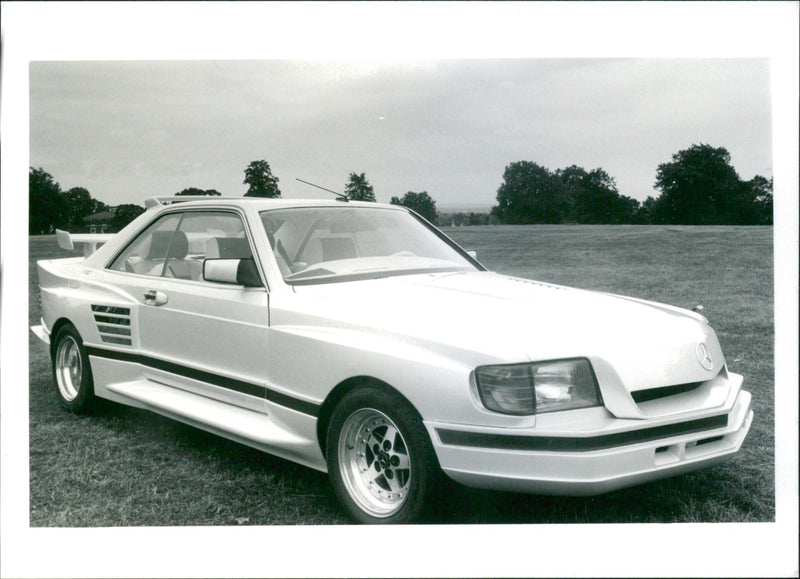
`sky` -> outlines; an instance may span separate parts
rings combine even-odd
[[[767,58],[624,58],[416,59],[403,60],[318,59],[76,62],[35,61],[30,64],[30,165],[48,171],[64,190],[80,185],[106,204],[139,203],[151,195],[171,195],[185,188],[215,189],[226,195],[244,195],[244,170],[252,160],[267,159],[284,197],[318,197],[328,195],[296,181],[297,177],[336,190],[343,190],[350,173],[365,173],[380,202],[410,191],[427,191],[440,207],[492,207],[505,167],[513,161],[532,161],[554,170],[575,164],[589,170],[601,167],[615,179],[620,193],[641,200],[659,193],[653,189],[657,167],[681,150],[702,142],[727,149],[741,178],[772,177],[770,68]]]

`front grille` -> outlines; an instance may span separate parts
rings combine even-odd
[[[660,387],[636,391],[631,393],[632,398],[637,404],[640,403],[667,397],[691,391],[700,387],[705,382],[695,382],[690,383],[664,387]]]
[[[99,305],[92,305],[91,308],[94,313],[94,318],[102,342],[128,346],[132,345],[132,337],[130,313],[130,309],[122,307]]]

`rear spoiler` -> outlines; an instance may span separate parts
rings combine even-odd
[[[74,250],[76,244],[83,244],[84,256],[88,256],[95,252],[98,248],[112,238],[115,234],[72,234],[66,231],[56,229],[55,231],[58,244],[60,248],[68,250]]]
[[[145,200],[145,208],[150,209],[156,207],[178,203],[201,200],[207,201],[211,199],[217,199],[221,198],[225,200],[245,197],[224,196],[224,197],[217,196],[197,195],[186,195],[180,196],[176,195],[174,196],[160,196],[150,197]]]

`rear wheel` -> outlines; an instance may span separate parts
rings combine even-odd
[[[404,398],[391,391],[377,388],[361,388],[348,393],[335,409],[329,427],[326,452],[329,474],[338,497],[352,517],[363,523],[401,523],[410,522],[419,515],[434,485],[438,469],[434,454],[420,417]]]
[[[52,359],[54,380],[57,394],[60,404],[66,409],[76,413],[87,412],[94,401],[93,381],[90,364],[81,338],[74,326],[67,324],[58,331],[53,342],[53,354]]]

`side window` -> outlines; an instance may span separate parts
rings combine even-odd
[[[110,269],[146,275],[158,276],[162,275],[169,246],[174,233],[180,221],[180,214],[170,214],[159,219],[150,226],[133,241],[111,264]]]
[[[237,258],[241,259],[252,258],[252,252],[240,217],[235,214],[223,212],[186,212],[170,248],[164,275],[168,277],[183,279],[202,280],[203,259],[226,258]]]
[[[110,269],[139,274],[191,280],[202,280],[203,259],[222,258],[253,258],[240,216],[225,212],[189,212],[169,214],[156,221],[134,240],[111,264]]]

